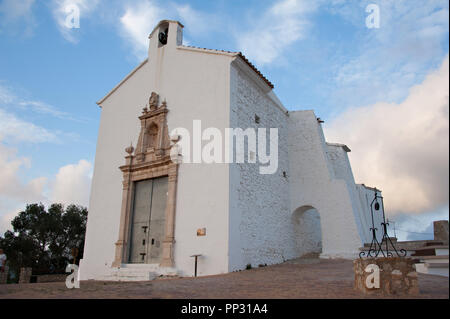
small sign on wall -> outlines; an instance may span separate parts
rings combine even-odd
[[[206,236],[206,228],[200,228],[198,229],[197,230],[197,236]]]

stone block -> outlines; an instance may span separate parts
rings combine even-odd
[[[441,220],[439,221],[435,221],[433,222],[434,232],[434,239],[439,241],[443,241],[444,245],[448,245],[449,241],[449,221],[445,220]]]
[[[5,266],[3,272],[0,271],[0,284],[6,284],[7,282],[9,269],[8,266]]]
[[[418,279],[413,260],[409,258],[396,257],[384,258],[365,258],[353,260],[355,276],[354,288],[362,292],[367,295],[412,295],[419,294]]]
[[[32,268],[30,267],[21,267],[20,270],[19,283],[30,283],[32,272]]]
[[[67,278],[68,274],[49,274],[45,275],[41,275],[37,276],[36,281],[38,283],[57,282],[65,282],[66,278]]]

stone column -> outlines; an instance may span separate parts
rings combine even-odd
[[[173,267],[174,265],[173,255],[174,233],[175,219],[176,201],[177,179],[178,166],[176,163],[170,165],[168,171],[168,194],[166,210],[165,236],[163,243],[163,249],[162,253],[163,257],[160,266],[165,267]]]
[[[7,280],[9,271],[9,267],[8,266],[4,266],[4,271],[2,272],[0,272],[0,284],[7,284]]]
[[[435,221],[433,222],[434,230],[434,240],[442,241],[444,245],[448,245],[449,241],[449,222],[446,220],[441,220],[439,221]]]
[[[32,268],[30,267],[22,267],[21,269],[20,267],[19,283],[30,283],[31,279],[32,272]]]
[[[124,254],[127,243],[128,224],[130,211],[130,206],[132,190],[131,173],[130,171],[129,173],[125,175],[123,183],[122,201],[120,221],[119,232],[119,237],[116,243],[115,252],[115,258],[112,264],[112,267],[120,267],[125,258]],[[131,166],[132,162],[133,156],[129,155],[130,156],[126,156],[126,164]]]

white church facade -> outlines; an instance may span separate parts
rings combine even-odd
[[[197,48],[182,45],[182,26],[178,21],[162,20],[150,35],[148,57],[99,102],[101,115],[91,192],[84,255],[80,263],[80,280],[144,280],[166,274],[188,276],[194,275],[194,255],[198,255],[198,276],[225,273],[261,265],[275,264],[310,253],[318,253],[323,258],[355,258],[363,244],[371,241],[371,217],[369,207],[375,190],[355,182],[347,154],[350,150],[346,145],[327,142],[322,131],[321,122],[311,110],[288,111],[274,94],[272,85],[241,53]],[[277,129],[276,169],[271,174],[260,174],[261,166],[250,161],[214,163],[180,161],[173,161],[174,145],[185,138],[172,133],[177,128],[185,128],[192,133],[196,122],[201,121],[202,128],[214,128],[223,133],[229,128]],[[258,155],[246,151],[247,158]],[[380,220],[377,216],[374,224],[379,225]],[[191,146],[196,143],[192,134]]]

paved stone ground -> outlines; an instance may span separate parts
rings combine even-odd
[[[146,282],[115,282],[81,281],[81,289],[67,289],[64,283],[44,283],[0,285],[0,299],[9,298],[154,298],[252,298],[258,299],[265,298],[367,298],[353,289],[353,281],[354,277],[352,261],[346,260],[323,260],[307,258],[301,258],[277,265],[227,274],[194,278],[167,278]],[[415,296],[396,296],[396,298],[449,298],[449,282],[448,278],[437,276],[419,274],[420,294]]]

